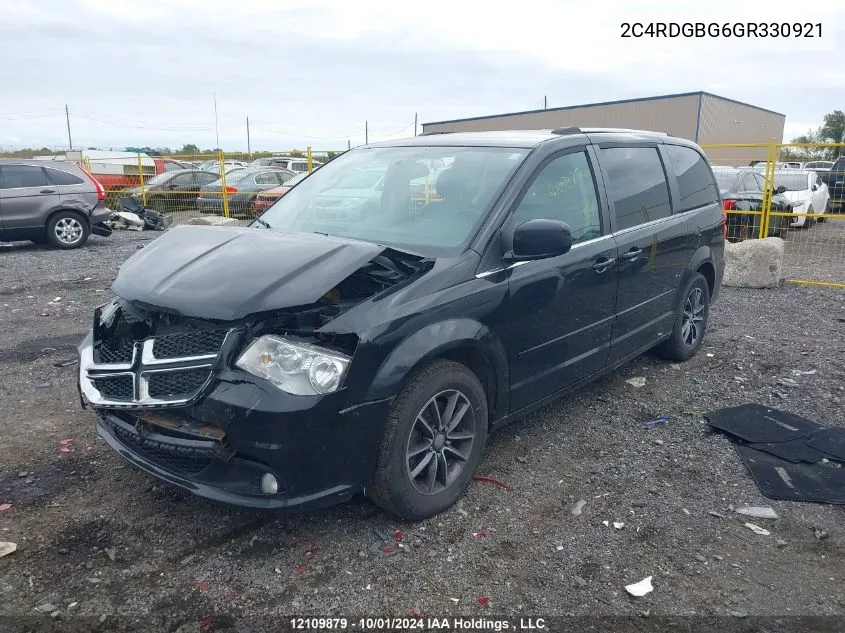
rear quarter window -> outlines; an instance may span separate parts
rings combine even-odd
[[[679,190],[680,200],[676,211],[683,212],[710,204],[718,203],[718,191],[712,175],[703,157],[696,151],[689,147],[674,145],[667,145],[666,149],[675,172]]]
[[[49,168],[44,168],[50,180],[54,185],[77,185],[86,183],[83,179],[70,173],[61,170]]]

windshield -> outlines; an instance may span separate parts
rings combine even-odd
[[[434,255],[458,252],[470,239],[500,190],[528,153],[528,149],[484,147],[429,147],[368,148],[350,151],[325,165],[282,197],[260,217],[272,228],[298,233],[320,233],[356,239]],[[430,166],[448,164],[449,168],[438,171]],[[360,188],[369,188],[370,192],[363,196]]]
[[[775,173],[774,177],[775,187],[784,186],[787,191],[803,191],[809,189],[808,178],[806,172],[785,174],[787,173]]]

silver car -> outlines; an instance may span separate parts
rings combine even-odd
[[[47,243],[62,249],[78,248],[84,245],[91,233],[102,236],[111,235],[111,229],[103,223],[112,215],[105,205],[106,194],[102,185],[88,173],[72,162],[6,159],[0,159],[0,241],[30,240],[36,243]]]

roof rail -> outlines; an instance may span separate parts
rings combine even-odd
[[[451,131],[431,131],[427,132],[423,132],[420,136],[436,135],[454,133]]]
[[[556,128],[551,131],[552,134],[562,135],[577,134],[581,134],[582,132],[580,128],[576,127],[559,127],[561,128]]]

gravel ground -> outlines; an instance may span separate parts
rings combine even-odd
[[[18,543],[18,551],[0,559],[0,615],[50,617],[33,609],[50,604],[61,622],[83,621],[77,616],[122,616],[158,631],[240,630],[233,623],[256,630],[279,615],[406,615],[415,609],[427,616],[646,615],[845,615],[845,513],[841,507],[766,500],[758,491],[726,438],[709,431],[701,416],[704,411],[753,401],[789,410],[831,426],[844,425],[845,291],[789,285],[773,290],[722,290],[701,354],[679,366],[647,356],[493,436],[479,472],[508,483],[510,490],[475,482],[456,509],[413,526],[393,519],[361,498],[332,509],[289,516],[226,507],[187,495],[128,466],[95,436],[92,413],[80,409],[75,387],[76,367],[54,367],[55,362],[72,358],[96,305],[104,301],[119,263],[156,235],[117,231],[110,239],[93,238],[82,251],[62,252],[27,244],[0,247],[0,437],[0,501],[13,504],[0,514],[0,540]],[[772,506],[781,519],[761,520],[772,536],[755,535],[729,508],[744,505]],[[623,586],[653,575],[654,591],[641,599],[628,596]],[[667,414],[670,424],[645,431],[637,423]],[[776,386],[780,377],[796,378],[798,388]],[[647,378],[641,389],[624,382],[635,375]],[[579,516],[570,510],[579,499],[587,502]],[[816,374],[794,377],[795,370],[816,370]],[[814,527],[830,534],[818,541]]]

